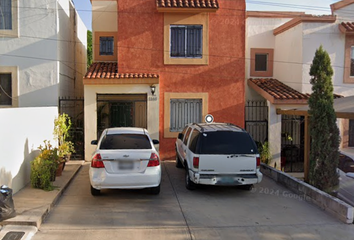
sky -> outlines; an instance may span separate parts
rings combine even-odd
[[[331,4],[340,1],[338,0],[246,0],[246,6],[247,10],[258,11],[298,11],[305,12],[309,14],[323,15],[324,14],[331,14],[330,6]],[[91,24],[91,4],[90,0],[73,0],[77,11],[88,29],[92,31]],[[132,0],[125,0],[128,1],[134,1]]]

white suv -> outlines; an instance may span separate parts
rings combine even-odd
[[[176,143],[176,167],[184,167],[186,171],[185,178],[186,188],[190,190],[195,189],[196,184],[215,185],[240,185],[249,190],[252,188],[253,184],[260,183],[263,176],[259,169],[260,165],[260,159],[255,142],[247,132],[241,128],[231,124],[225,123],[213,123],[209,124],[203,123],[198,124],[194,123],[186,126],[182,132],[178,136]]]

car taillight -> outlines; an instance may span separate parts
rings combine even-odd
[[[199,168],[199,157],[193,157],[193,167],[195,168]]]
[[[102,160],[101,156],[98,152],[98,154],[96,154],[93,158],[91,162],[91,167],[94,168],[104,168],[104,164]]]
[[[149,162],[147,166],[148,167],[152,167],[159,166],[160,164],[159,158],[157,154],[156,153],[152,153],[150,157]]]
[[[260,161],[261,163],[260,157],[257,157],[257,168],[260,168]]]

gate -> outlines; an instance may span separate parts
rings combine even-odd
[[[248,133],[249,132],[252,137],[256,142],[263,143],[268,140],[268,109],[267,102],[265,101],[258,101],[248,100],[250,101],[246,101],[245,112],[245,129]]]
[[[147,128],[147,94],[97,94],[97,138],[99,138],[102,132],[105,128],[112,127],[138,127]]]
[[[59,98],[59,114],[66,113],[70,117],[72,124],[70,131],[69,129],[70,139],[68,139],[74,143],[75,153],[71,154],[71,159],[80,160],[84,159],[84,98]]]
[[[282,142],[281,146],[282,148],[281,153],[282,161],[284,165],[284,172],[304,172],[304,117],[300,116],[282,115]]]

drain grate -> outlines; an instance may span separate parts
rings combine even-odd
[[[19,232],[11,231],[7,233],[6,234],[2,239],[3,240],[21,240],[22,238],[25,234],[25,232]]]

